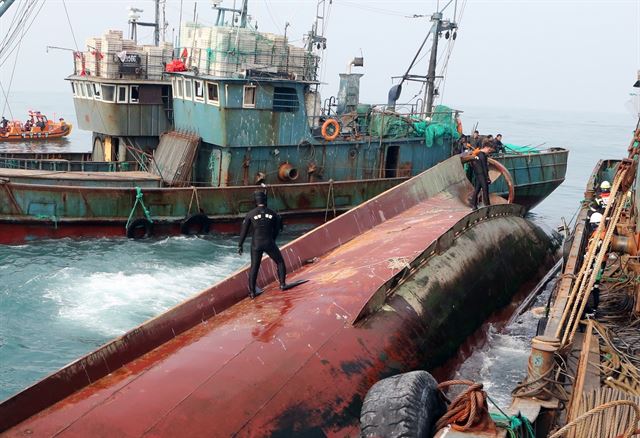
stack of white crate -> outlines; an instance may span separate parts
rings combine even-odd
[[[143,46],[142,62],[143,66],[146,70],[148,80],[149,79],[161,79],[164,68],[163,58],[165,51],[162,47],[152,46]]]
[[[85,42],[87,50],[84,54],[85,60],[85,67],[89,74],[93,76],[100,76],[100,61],[102,42],[101,38],[87,38]]]
[[[287,44],[286,40],[283,36],[269,33],[260,33],[251,29],[227,27],[202,27],[192,24],[184,24],[181,31],[181,47],[187,49],[188,56],[186,61],[188,68],[197,67],[200,72],[216,76],[228,77],[248,69],[254,69],[273,72],[289,72],[301,77],[309,71],[310,58],[305,49]]]
[[[116,53],[122,52],[123,48],[123,44],[122,31],[116,30],[110,30],[102,36],[101,46],[103,57],[100,61],[100,76],[106,78],[119,78],[120,68],[120,63],[115,58]]]
[[[120,53],[133,54],[140,56],[141,66],[140,74],[147,72],[149,79],[161,79],[165,66],[173,57],[173,45],[169,42],[164,42],[159,46],[141,46],[128,39],[123,39],[122,31],[114,30],[109,30],[101,37],[86,39],[86,51],[81,53],[84,57],[86,74],[113,79],[120,77],[120,68],[121,64],[116,55]],[[78,54],[74,59],[77,75],[82,72],[82,59]]]
[[[122,50],[129,52],[140,52],[141,50],[140,46],[139,46],[132,40],[126,39],[122,39]]]

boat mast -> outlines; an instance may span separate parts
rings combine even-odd
[[[442,12],[437,12],[432,15],[431,20],[433,23],[430,33],[432,34],[432,45],[429,64],[428,73],[426,80],[427,84],[425,91],[425,95],[422,112],[426,116],[431,115],[433,107],[434,98],[437,92],[435,88],[435,81],[438,77],[436,75],[438,44],[441,32],[446,31],[447,33],[456,29],[457,28],[457,24],[448,20],[442,20],[443,15]]]
[[[212,0],[212,8],[217,10],[218,14],[216,22],[216,26],[224,26],[226,12],[230,12],[232,15],[232,21],[231,25],[233,26],[236,21],[236,14],[240,14],[240,22],[239,27],[246,28],[247,24],[248,16],[248,0],[243,0],[241,6],[238,10],[235,5],[235,0],[232,8],[219,7],[223,0]]]
[[[154,45],[158,47],[160,40],[160,0],[155,0],[155,17],[154,38]]]
[[[137,44],[137,26],[154,27],[154,45],[157,46],[159,45],[160,37],[160,0],[155,0],[155,21],[151,23],[152,22],[142,22],[138,21],[143,10],[138,8],[133,7],[129,7],[129,24],[131,25],[130,32],[130,38],[134,40]]]

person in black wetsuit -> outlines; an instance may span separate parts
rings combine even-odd
[[[275,242],[276,238],[283,228],[282,219],[277,213],[267,207],[267,194],[261,191],[253,193],[257,207],[249,212],[245,217],[243,221],[238,251],[239,255],[243,253],[243,244],[251,228],[252,232],[251,253],[251,264],[249,276],[249,295],[252,299],[260,293],[256,287],[256,283],[263,253],[267,253],[269,256],[277,265],[278,276],[281,290],[286,288],[286,270],[284,261],[281,253]]]
[[[499,154],[503,154],[506,152],[504,144],[502,142],[502,134],[497,134],[494,141],[494,148],[496,153]]]
[[[489,175],[487,156],[494,150],[487,143],[476,155],[470,162],[474,175],[474,190],[472,198],[472,206],[475,211],[478,207],[478,198],[481,190],[483,195],[483,201],[485,206],[489,206],[490,202],[488,185],[491,183]]]

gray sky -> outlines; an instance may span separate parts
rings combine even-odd
[[[445,104],[462,109],[467,106],[624,112],[640,62],[640,0],[578,1],[468,0],[461,21],[461,27],[450,60],[445,87],[441,87]],[[372,103],[384,103],[391,83],[391,76],[403,75],[430,26],[429,18],[406,18],[415,14],[429,15],[436,9],[436,1],[333,0],[327,31],[328,47],[324,57],[323,98],[337,93],[337,74],[345,70],[348,60],[362,52],[365,59],[360,100]],[[72,71],[72,56],[69,52],[45,51],[46,44],[75,48],[62,1],[48,0],[21,44],[12,90],[67,91],[69,86],[62,79]],[[144,9],[143,19],[151,21],[154,3],[148,0],[108,1],[89,1],[67,0],[66,4],[78,44],[83,47],[86,37],[101,35],[106,29],[123,29],[126,35],[127,6],[133,5]],[[260,30],[281,33],[286,21],[291,23],[288,33],[291,40],[300,40],[314,21],[316,0],[251,0],[250,14],[257,18]],[[168,0],[166,9],[169,21],[168,40],[177,28],[180,0]],[[198,1],[198,15],[201,22],[211,23],[214,18],[209,1]],[[7,87],[14,62],[12,58],[0,71],[3,86]],[[0,20],[0,32],[4,32],[13,15],[16,5]],[[183,1],[183,17],[192,17],[194,1]],[[405,89],[400,100],[405,103],[417,93],[418,89]],[[426,56],[414,70],[424,74],[428,61]],[[150,41],[151,29],[140,30],[140,35]],[[452,5],[444,16],[454,13]]]

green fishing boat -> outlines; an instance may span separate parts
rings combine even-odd
[[[93,131],[92,156],[85,155],[0,153],[0,243],[13,243],[36,238],[115,236],[140,237],[180,233],[235,232],[244,213],[251,208],[251,193],[258,187],[268,187],[271,207],[278,210],[288,222],[323,222],[460,152],[461,111],[433,103],[437,92],[436,58],[439,38],[457,33],[456,19],[444,20],[442,11],[432,15],[432,26],[419,50],[431,39],[431,58],[427,75],[413,75],[414,62],[390,91],[388,101],[380,105],[362,104],[359,95],[362,58],[355,58],[341,77],[337,97],[320,98],[318,70],[327,39],[320,30],[329,4],[319,0],[317,19],[302,48],[291,44],[286,36],[258,32],[248,17],[248,0],[244,0],[238,9],[214,6],[217,16],[214,27],[187,22],[181,27],[179,48],[156,40],[154,46],[141,46],[113,31],[93,40],[87,51],[74,54],[74,73],[68,77],[73,93],[79,128]],[[538,151],[512,151],[495,156],[491,191],[531,209],[546,197],[564,180],[568,151],[559,147]],[[426,98],[407,105],[398,103],[405,82],[424,81]],[[136,20],[131,25],[135,37]]]

